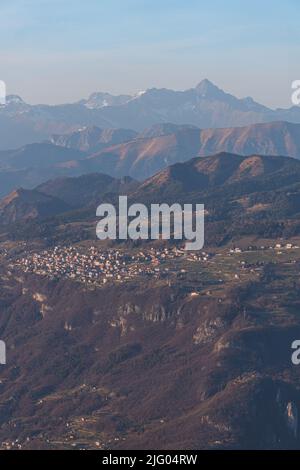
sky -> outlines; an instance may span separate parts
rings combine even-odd
[[[55,104],[75,101],[86,97],[96,91],[106,91],[115,94],[127,93],[132,94],[148,88],[161,87],[183,90],[193,87],[204,78],[208,78],[221,88],[239,97],[251,96],[256,100],[273,108],[291,106],[291,82],[300,78],[300,0],[252,0],[248,2],[235,0],[85,0],[0,0],[0,79],[6,82],[8,94],[19,94],[29,103],[44,103]]]

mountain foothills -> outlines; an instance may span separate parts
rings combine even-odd
[[[50,180],[31,190],[17,190],[0,202],[0,334],[7,344],[7,365],[0,367],[0,446],[5,449],[266,449],[294,449],[300,447],[300,433],[298,417],[300,412],[299,369],[291,363],[291,344],[300,334],[300,285],[298,276],[300,265],[300,162],[294,158],[256,155],[242,156],[223,152],[209,157],[199,157],[172,165],[141,183],[128,178],[118,179],[102,174],[94,174]],[[113,201],[122,193],[128,194],[131,202],[196,202],[206,204],[206,238],[204,251],[185,253],[178,244],[163,242],[101,243],[95,239],[95,207],[102,201]]]
[[[222,151],[244,155],[255,154],[300,157],[300,124],[293,124],[285,122],[275,122],[264,124],[258,124],[245,127],[201,130],[194,126],[165,123],[156,125],[139,133],[124,129],[103,129],[95,127],[88,127],[68,134],[53,136],[49,142],[30,144],[16,150],[0,151],[0,196],[4,196],[14,189],[20,187],[30,189],[52,178],[83,175],[96,172],[105,173],[117,178],[129,176],[135,179],[142,180],[177,162],[184,162],[194,157],[212,155]]]
[[[96,173],[77,177],[67,177],[54,179],[40,185],[33,190],[18,190],[4,198],[1,203],[0,222],[7,237],[7,230],[15,237],[39,237],[41,227],[45,227],[49,244],[55,243],[66,236],[62,227],[68,227],[67,233],[72,232],[72,237],[95,239],[96,209],[101,202],[116,202],[120,194],[127,195],[131,203],[141,202],[146,204],[167,202],[194,203],[204,203],[206,210],[206,241],[213,244],[221,245],[232,239],[248,235],[264,237],[285,237],[299,235],[300,191],[300,161],[287,157],[262,156],[254,155],[246,157],[227,153],[220,153],[210,157],[198,157],[183,163],[177,163],[160,172],[141,183],[128,177],[119,179],[103,174]],[[40,201],[43,196],[47,198],[43,203],[43,211],[39,210]],[[36,224],[30,224],[35,220],[39,228],[35,235]],[[35,196],[37,205],[34,211]],[[57,206],[57,213],[52,212]],[[64,204],[66,209],[63,213]]]
[[[165,89],[150,89],[132,96],[123,95],[119,96],[113,96],[107,93],[93,93],[89,99],[70,104],[52,106],[48,105],[30,105],[24,102],[19,96],[11,95],[7,97],[7,105],[0,109],[0,149],[15,148],[36,141],[49,139],[52,134],[66,133],[77,130],[85,126],[97,126],[103,128],[128,128],[139,132],[158,123],[190,124],[203,128],[246,126],[251,124],[275,121],[285,121],[300,123],[300,112],[299,107],[272,110],[255,102],[252,98],[239,99],[223,91],[206,79],[194,88],[183,91],[176,91]]]
[[[15,222],[20,220],[24,221],[37,218],[49,217],[50,216],[65,212],[71,209],[71,206],[69,206],[60,199],[44,194],[35,190],[29,190],[19,189],[9,194],[9,195],[0,201],[0,214],[1,224],[5,224]]]

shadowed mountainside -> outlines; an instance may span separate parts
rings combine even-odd
[[[36,210],[35,225],[30,222],[22,225],[23,217],[11,219],[12,226],[4,230],[15,238],[39,238],[41,232],[46,233],[49,245],[66,239],[68,233],[72,235],[72,239],[80,240],[82,236],[91,239],[95,238],[96,208],[101,202],[110,202],[117,204],[118,195],[123,194],[127,195],[130,203],[142,202],[149,206],[153,203],[201,203],[205,205],[206,217],[206,243],[221,245],[232,239],[248,235],[272,238],[294,236],[300,233],[299,215],[300,211],[300,164],[298,160],[286,157],[273,157],[253,155],[248,157],[225,153],[221,153],[210,157],[199,157],[186,162],[173,165],[151,177],[141,184],[129,178],[115,179],[109,176],[100,174],[92,174],[74,178],[61,178],[52,180],[37,187],[38,192],[56,198],[69,206],[73,210],[63,213],[59,210],[56,218],[52,212],[48,215],[44,212],[42,218]]]

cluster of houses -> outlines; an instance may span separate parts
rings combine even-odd
[[[172,274],[179,275],[186,272],[185,267],[168,261],[181,260],[187,262],[209,262],[215,255],[202,251],[188,252],[175,246],[157,248],[151,247],[143,248],[139,251],[131,252],[115,249],[102,249],[91,247],[87,249],[70,246],[57,246],[53,249],[49,249],[36,253],[29,253],[18,259],[15,264],[25,272],[48,276],[53,279],[65,277],[87,284],[102,286],[110,282],[117,283],[125,282],[139,277],[156,279],[169,278]],[[245,249],[238,247],[230,248],[228,254],[232,255],[252,251],[274,250],[275,254],[280,254],[285,250],[300,248],[290,243],[281,244],[277,243],[273,246],[250,246]],[[257,269],[264,265],[264,261],[252,264],[241,262],[241,269]],[[221,256],[220,252],[217,256]]]
[[[1,443],[1,445],[0,449],[5,450],[22,450],[22,445],[17,438],[15,441],[5,441]]]
[[[88,250],[82,251],[74,247],[60,247],[58,246],[53,249],[31,254],[18,260],[17,264],[23,271],[36,274],[49,276],[54,279],[57,278],[66,277],[84,283],[98,285],[103,285],[110,281],[117,282],[124,282],[135,278],[139,276],[159,278],[168,275],[169,269],[165,264],[168,260],[172,260],[184,257],[186,253],[174,247],[157,249],[152,248],[131,254],[118,250],[100,250],[94,247],[89,248]]]
[[[250,246],[246,248],[248,249],[243,249],[239,247],[235,247],[230,249],[229,252],[230,254],[247,252],[252,251],[276,250],[278,253],[278,250],[284,250],[299,249],[299,246],[295,245],[292,243],[277,243],[273,246],[258,246],[260,247],[254,246]]]

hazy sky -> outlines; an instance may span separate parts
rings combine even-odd
[[[94,91],[108,91],[114,93],[132,93],[152,87],[166,87],[176,89],[193,88],[202,78],[208,78],[227,91],[241,97],[251,95],[257,100],[272,107],[291,106],[291,82],[300,78],[300,0],[252,0],[248,2],[234,0],[85,0],[0,0],[0,80],[6,80],[8,93],[17,93],[30,103],[46,102],[51,103],[71,102],[87,96]]]

